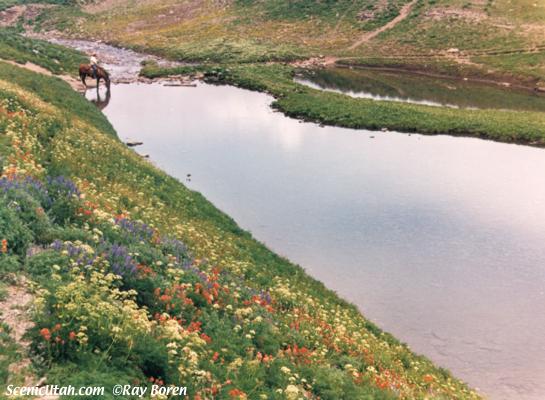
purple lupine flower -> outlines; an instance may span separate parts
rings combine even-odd
[[[123,277],[130,275],[134,275],[137,271],[137,263],[135,259],[129,254],[128,250],[125,246],[117,244],[108,245],[104,242],[105,246],[104,253],[107,259],[110,263],[111,268],[114,273]]]
[[[19,176],[14,179],[7,179],[6,177],[0,178],[0,193],[3,193],[5,195],[14,190],[22,190],[26,192],[39,199],[43,206],[48,206],[52,203],[49,195],[48,190],[38,179],[28,176],[23,177]]]
[[[48,177],[47,182],[50,194],[55,197],[65,197],[69,198],[75,197],[80,198],[81,194],[76,185],[73,181],[63,176],[57,176],[55,177]]]
[[[116,220],[116,225],[118,225],[131,239],[135,239],[137,241],[150,241],[153,237],[155,233],[155,230],[146,224],[141,222],[137,222],[126,218],[120,218]]]

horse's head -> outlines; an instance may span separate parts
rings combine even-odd
[[[108,91],[110,90],[110,85],[111,83],[109,75],[107,71],[103,68],[101,68],[101,71],[103,75],[103,79],[105,80]]]

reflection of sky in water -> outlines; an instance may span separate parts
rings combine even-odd
[[[404,102],[408,103],[425,105],[438,107],[461,108],[458,105],[445,102],[439,102],[431,100],[424,100],[411,97],[403,97],[388,95],[381,95],[364,91],[339,89],[330,87],[322,86],[307,79],[296,78],[295,81],[301,84],[315,89],[319,89],[348,95],[349,96],[359,98],[365,98],[374,100],[385,101]],[[474,109],[477,107],[463,107],[466,108]]]
[[[459,376],[497,398],[542,399],[545,395],[545,316],[542,311],[545,297],[545,152],[540,149],[489,142],[476,139],[361,131],[319,126],[288,119],[268,108],[270,97],[229,87],[167,88],[156,85],[114,86],[111,103],[105,111],[121,137],[145,141],[139,152],[148,153],[159,166],[180,179],[192,173],[190,187],[200,192],[275,250],[304,266],[309,272],[361,308],[366,315],[415,349],[454,371]]]
[[[304,72],[295,78],[295,82],[314,88],[348,95],[353,97],[409,103],[440,107],[472,109],[486,109],[525,110],[542,112],[545,108],[545,97],[533,91],[519,88],[511,88],[478,82],[453,79],[432,77],[424,75],[407,73],[394,73],[386,71],[367,69],[330,68],[326,69]]]

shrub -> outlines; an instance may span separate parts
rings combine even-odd
[[[0,255],[0,280],[4,279],[12,274],[20,271],[22,267],[21,263],[18,257],[14,256],[6,255]]]
[[[35,277],[43,277],[48,279],[53,272],[66,272],[68,269],[68,258],[56,251],[52,250],[43,252],[29,258],[26,264],[26,270]],[[53,266],[58,266],[58,270],[57,267],[53,268]]]
[[[32,241],[33,235],[30,230],[18,216],[16,210],[18,205],[14,204],[8,205],[4,200],[0,200],[0,239],[2,242],[0,251],[7,254],[17,255],[20,257],[24,257],[29,243]]]

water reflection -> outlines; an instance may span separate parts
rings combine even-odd
[[[129,85],[113,87],[114,94],[105,112],[123,140],[128,137],[145,142],[139,150],[150,155],[159,166],[182,181],[191,173],[189,186],[205,196],[276,251],[303,265],[309,272],[361,308],[369,318],[470,383],[495,399],[545,399],[545,315],[542,311],[545,298],[545,150],[484,141],[478,139],[368,132],[313,125],[289,119],[269,109],[270,97],[234,88],[200,85],[196,88],[169,88],[156,85]]]
[[[452,79],[444,79],[406,73],[397,73],[374,70],[338,68],[333,68],[321,70],[304,71],[296,78],[298,82],[314,88],[343,93],[351,96],[379,100],[384,100],[453,108],[504,109],[539,111],[545,111],[545,96],[539,94],[529,90],[502,88],[498,86]]]
[[[95,90],[97,91],[92,90],[92,91],[95,95],[86,94],[86,97],[101,110],[104,110],[109,104],[111,97],[111,90],[106,90],[105,93],[100,91],[101,90]]]

